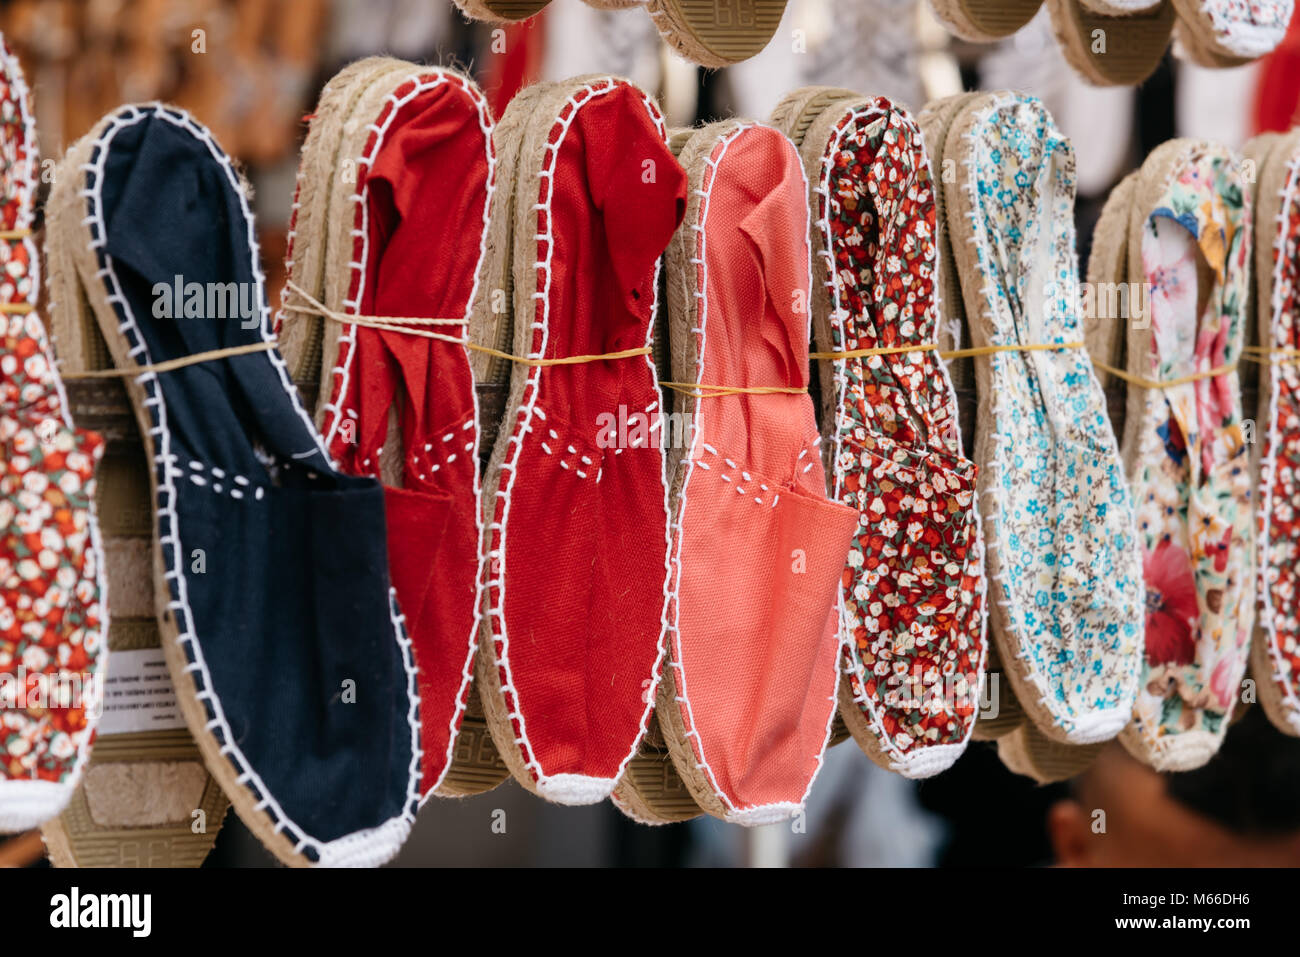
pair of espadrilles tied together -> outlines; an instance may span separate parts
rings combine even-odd
[[[1216,752],[1241,694],[1255,613],[1255,555],[1250,464],[1243,424],[1238,371],[1249,312],[1252,209],[1250,192],[1240,159],[1223,146],[1177,139],[1161,146],[1110,195],[1095,234],[1088,279],[1099,300],[1090,317],[1089,346],[1105,378],[1123,378],[1127,395],[1121,432],[1124,463],[1136,505],[1146,594],[1145,656],[1134,721],[1121,738],[1130,751],[1160,770],[1183,770],[1203,765]],[[1101,290],[1130,290],[1127,310],[1120,299],[1104,303]]]
[[[841,718],[871,758],[909,777],[932,776],[954,763],[972,736],[1002,736],[1003,757],[1015,768],[1044,778],[1049,752],[1059,748],[1090,749],[1118,735],[1132,718],[1140,664],[1143,604],[1133,508],[1101,390],[1084,347],[1073,229],[1073,153],[1039,101],[1015,93],[972,94],[933,104],[915,120],[889,102],[830,89],[794,93],[778,111],[779,124],[790,130],[808,164],[825,300],[813,310],[820,357],[830,365],[822,380],[835,495],[859,511],[859,527],[843,578]],[[976,390],[976,406],[987,410],[974,430],[973,462],[965,458],[954,387]],[[980,701],[985,672],[991,666],[1002,680],[990,702]],[[937,181],[930,170],[951,168],[957,173]]]
[[[956,351],[950,369],[957,388],[975,390],[974,459],[979,467],[978,493],[987,553],[990,695],[973,735],[997,740],[1003,761],[1016,770],[1043,779],[1062,776],[1060,753],[1073,753],[1085,765],[1098,744],[1115,737],[1130,722],[1138,684],[1142,635],[1143,591],[1135,538],[1134,511],[1101,389],[1084,346],[1073,220],[1074,164],[1072,148],[1039,100],[1018,93],[971,93],[931,103],[918,119],[935,168],[953,170],[938,190],[935,242],[944,282],[937,342]]]
[[[957,35],[980,43],[1009,36],[1033,19],[1045,1],[1065,58],[1084,78],[1097,85],[1131,85],[1145,80],[1156,68],[1174,37],[1184,57],[1200,65],[1215,68],[1238,66],[1270,53],[1280,44],[1292,16],[1294,0],[1037,0],[930,0],[933,11]]]
[[[685,59],[709,67],[723,67],[743,61],[761,52],[773,37],[785,12],[787,0],[720,0],[701,3],[696,0],[583,0],[590,6],[602,9],[625,10],[644,7],[666,43]],[[457,7],[470,18],[498,23],[522,21],[539,15],[551,0],[455,0]]]
[[[611,450],[582,446],[578,398],[560,406],[547,401],[553,367],[514,366],[506,423],[484,485],[498,487],[486,555],[501,566],[489,579],[487,607],[493,640],[480,648],[480,691],[499,747],[524,786],[571,804],[612,796],[625,813],[651,824],[707,813],[744,825],[777,821],[800,809],[817,774],[837,709],[871,756],[886,766],[920,777],[952,764],[971,735],[984,659],[982,546],[974,498],[975,468],[961,457],[954,395],[935,353],[933,190],[917,124],[887,101],[841,91],[807,90],[791,95],[767,125],[733,120],[670,135],[674,187],[660,199],[686,198],[666,232],[667,352],[660,369],[673,410],[649,443],[667,459],[667,573],[662,607],[649,587],[638,608],[630,578],[622,584],[618,651],[600,650],[598,627],[587,638],[588,690],[531,655],[540,646],[552,659],[570,644],[563,605],[528,589],[511,548],[535,514],[524,492],[543,497],[552,513],[605,517],[598,503],[577,509],[539,470],[614,485],[627,500],[636,435]],[[488,275],[511,275],[517,352],[547,362],[562,356],[543,349],[575,312],[561,297],[581,264],[550,258],[552,232],[561,167],[547,167],[547,144],[563,160],[599,80],[525,90],[496,128],[502,170],[515,169],[513,267],[490,265]],[[567,753],[543,736],[565,731],[555,693],[601,708],[604,732],[628,672],[641,678],[644,695],[626,698],[623,739],[595,740],[594,729],[572,723]],[[807,389],[810,324],[823,358],[839,368],[823,379],[824,434],[819,434]],[[568,543],[581,548],[583,570],[602,568],[601,537],[577,538],[551,535],[550,577],[562,576]],[[572,590],[599,615],[609,594],[561,577],[551,594]],[[659,411],[657,393],[627,401],[620,391],[608,397],[633,414]],[[646,203],[645,175],[623,186],[621,203]],[[665,157],[648,147],[638,151],[664,187]],[[648,507],[639,541],[649,544],[660,526]],[[600,272],[581,273],[588,288],[601,289]],[[657,727],[636,726],[652,703]],[[660,681],[654,641],[666,642]],[[636,277],[653,280],[654,254]],[[641,109],[650,109],[643,94],[626,94]],[[649,652],[636,659],[635,635]],[[629,341],[604,340],[607,352]]]

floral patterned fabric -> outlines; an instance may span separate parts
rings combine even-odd
[[[57,814],[70,796],[87,756],[101,701],[105,612],[93,515],[94,467],[103,450],[100,436],[71,428],[42,322],[31,308],[38,296],[39,260],[34,243],[25,235],[32,221],[34,134],[26,100],[27,92],[13,54],[0,46],[0,229],[10,238],[0,239],[0,528],[0,774],[0,831],[27,829]]]
[[[1130,749],[1163,770],[1200,766],[1217,750],[1238,693],[1248,654],[1253,617],[1253,550],[1250,476],[1236,371],[1145,392],[1134,478],[1147,596],[1145,669],[1131,727],[1124,735]],[[1167,381],[1231,365],[1240,356],[1247,313],[1250,205],[1237,160],[1224,148],[1173,142],[1155,153],[1147,163],[1166,161],[1170,150],[1181,150],[1173,176],[1141,227],[1141,260],[1146,282],[1150,284],[1151,379]],[[1198,266],[1208,268],[1212,285],[1204,311],[1198,315],[1198,297],[1203,291]]]
[[[981,406],[991,406],[993,421],[977,457],[986,470],[980,493],[990,497],[984,513],[996,611],[992,618],[1002,658],[1025,711],[1048,737],[1077,745],[1111,739],[1128,723],[1139,677],[1143,590],[1134,532],[1134,511],[1102,391],[1085,350],[1073,347],[1059,350],[1001,351],[975,359],[987,368],[988,393],[980,395]],[[956,208],[968,210],[975,274],[962,276],[974,344],[1010,346],[1080,342],[1083,338],[1073,219],[1075,174],[1073,150],[1039,100],[1018,94],[997,94],[977,103],[966,148],[969,163]],[[971,281],[978,283],[978,298],[971,296]]]
[[[828,443],[834,496],[859,511],[859,522],[843,577],[842,631],[847,682],[841,694],[841,711],[854,734],[870,733],[867,751],[902,774],[919,778],[943,770],[959,757],[973,726],[985,659],[982,546],[975,506],[976,467],[962,456],[954,392],[933,350],[834,361],[836,406],[833,443]],[[829,327],[834,352],[933,343],[937,321],[934,187],[920,132],[912,118],[885,98],[876,98],[847,110],[826,145],[817,193],[821,251],[831,303]]]
[[[1213,33],[1216,45],[1232,55],[1253,58],[1269,53],[1278,46],[1286,32],[1294,10],[1294,0],[1180,0],[1178,7],[1184,18],[1193,23],[1208,24]]]
[[[1272,380],[1266,421],[1261,423],[1260,505],[1257,511],[1259,614],[1253,674],[1258,682],[1272,682],[1272,690],[1261,689],[1261,699],[1275,722],[1289,732],[1300,736],[1300,365],[1294,358],[1278,357],[1269,370]],[[1288,164],[1280,198],[1280,219],[1272,225],[1273,233],[1257,235],[1256,241],[1270,244],[1272,269],[1261,278],[1258,302],[1265,346],[1280,350],[1300,348],[1300,136],[1290,135],[1282,160]]]

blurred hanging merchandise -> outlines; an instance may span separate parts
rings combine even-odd
[[[46,156],[77,138],[99,116],[121,103],[161,98],[185,107],[209,126],[240,160],[256,168],[292,160],[315,86],[341,63],[385,50],[414,60],[469,64],[499,114],[516,90],[531,82],[597,72],[626,76],[661,96],[671,123],[690,124],[701,114],[765,115],[784,92],[805,85],[826,85],[873,92],[914,107],[974,84],[1030,90],[1056,104],[1078,95],[1073,71],[1060,69],[1064,58],[1044,5],[1032,18],[1026,1],[1023,28],[994,44],[960,39],[935,11],[994,9],[980,0],[867,0],[835,5],[831,0],[789,0],[765,50],[717,73],[705,73],[674,50],[646,11],[573,0],[555,0],[525,23],[480,23],[466,20],[450,0],[10,0],[0,5],[0,22],[41,94],[38,108]],[[1186,12],[1204,5],[1179,3],[1177,54],[1187,55],[1189,41],[1218,64],[1227,63],[1227,45],[1211,49],[1204,41],[1206,25]],[[1230,71],[1210,74],[1217,95],[1236,99],[1242,84]],[[1291,115],[1295,104],[1282,82],[1267,96],[1270,113]],[[1272,0],[1253,15],[1282,22],[1290,3]],[[1121,113],[1133,87],[1124,96],[1095,98],[1108,112]],[[1260,106],[1238,111],[1244,139]],[[1223,42],[1247,31],[1232,21]],[[1271,65],[1285,71],[1286,43]],[[1085,4],[1095,13],[1112,12],[1107,3]],[[998,33],[1014,24],[1003,16]],[[1127,142],[1112,151],[1127,156]],[[1058,9],[1078,0],[1057,0]]]
[[[876,91],[903,103],[922,104],[929,98],[961,91],[961,75],[949,50],[950,38],[921,0],[877,0],[836,7],[828,0],[791,0],[772,41],[762,52],[717,74],[723,105],[736,116],[766,115],[785,92],[806,85],[824,85]],[[597,9],[582,0],[554,0],[524,27],[542,33],[540,62],[526,79],[556,80],[592,72],[626,76],[645,88],[659,90],[670,125],[691,125],[700,109],[697,94],[699,69],[662,42],[652,21],[619,10]],[[488,62],[517,60],[514,37],[520,26],[506,26],[505,51],[492,49],[490,41],[480,52]]]
[[[666,44],[687,60],[712,68],[726,67],[750,58],[761,52],[777,34],[787,6],[787,0],[716,0],[712,3],[702,3],[697,0],[587,0],[590,5],[605,10],[632,10],[636,16],[648,16]],[[454,0],[467,17],[493,24],[516,23],[538,19],[547,13],[549,0]],[[644,13],[634,11],[642,7]]]
[[[1048,0],[1058,27],[1058,35],[1072,63],[1099,85],[1132,83],[1150,72],[1161,48],[1168,46],[1170,26],[1178,56],[1214,69],[1237,66],[1271,53],[1281,42],[1294,12],[1294,0],[1254,0],[1250,3],[1227,0]],[[929,0],[938,18],[957,36],[976,43],[993,42],[1015,34],[1040,13],[1042,0]]]
[[[1050,18],[1044,7],[1019,31],[989,47],[979,61],[978,76],[980,89],[1012,89],[1026,91],[1049,101],[1061,91],[1068,72],[1062,68],[1063,64],[1053,36]]]
[[[317,70],[318,52],[329,8],[325,0],[14,0],[0,8],[0,25],[40,89],[44,155],[53,155],[88,130],[99,116],[121,103],[164,99],[192,111],[237,156],[249,163],[270,163],[296,148],[299,120]]]
[[[329,68],[381,52],[402,59],[417,61],[440,61],[457,52],[450,44],[459,33],[454,24],[461,19],[451,3],[434,0],[329,0],[330,25],[325,48]]]
[[[912,108],[919,108],[927,101],[926,74],[932,69],[928,58],[934,47],[923,47],[923,20],[934,23],[928,9],[917,0],[879,0],[873,3],[837,4],[829,0],[798,0],[793,4],[795,27],[805,32],[808,54],[800,72],[799,85],[827,86],[866,91]],[[955,70],[945,70],[949,78],[956,77],[957,88],[933,92],[934,97],[960,92],[960,79]],[[948,35],[940,30],[937,43],[947,47]]]
[[[546,40],[541,66],[541,80],[557,81],[591,73],[607,73],[627,78],[646,89],[656,90],[662,78],[659,35],[651,19],[617,10],[599,9],[579,0],[553,0],[545,10]]]

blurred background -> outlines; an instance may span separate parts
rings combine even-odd
[[[1097,89],[1076,77],[1059,54],[1045,10],[1016,36],[983,47],[956,40],[932,19],[922,0],[790,0],[784,22],[763,54],[727,70],[705,71],[669,53],[644,10],[599,11],[577,0],[553,0],[542,15],[524,24],[504,26],[468,22],[449,0],[0,0],[0,28],[20,57],[33,90],[42,157],[55,160],[104,113],[124,102],[160,99],[191,110],[244,167],[252,183],[272,303],[277,299],[299,147],[321,86],[345,63],[374,53],[461,67],[484,88],[498,116],[522,85],[600,71],[626,76],[657,95],[671,126],[685,126],[726,116],[765,117],[785,92],[813,83],[885,95],[917,112],[930,99],[972,89],[1016,88],[1042,97],[1078,150],[1078,254],[1086,263],[1094,221],[1111,187],[1155,146],[1174,135],[1213,139],[1235,147],[1259,131],[1289,129],[1300,117],[1300,17],[1277,52],[1250,66],[1210,71],[1170,56],[1141,88]],[[1003,768],[993,744],[974,743],[954,769],[919,785],[877,768],[849,741],[831,749],[802,820],[751,831],[708,819],[654,828],[631,823],[610,805],[572,809],[545,804],[511,782],[475,799],[433,801],[422,809],[415,832],[394,866],[447,865],[792,865],[797,866],[1300,865],[1300,741],[1273,730],[1257,707],[1247,707],[1229,734],[1222,753],[1201,771],[1159,776],[1111,745],[1079,779],[1044,788]],[[274,865],[232,813],[207,866]],[[40,865],[40,837],[29,834],[0,844],[0,866]]]

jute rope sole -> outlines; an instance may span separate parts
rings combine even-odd
[[[938,272],[936,287],[939,306],[938,341],[942,350],[954,349],[969,341],[960,277],[949,236],[947,204],[943,182],[950,168],[957,171],[957,161],[948,159],[945,154],[949,131],[964,107],[979,98],[979,93],[965,93],[930,102],[917,118],[934,172],[936,211],[936,244],[938,251]],[[989,640],[986,652],[986,681],[991,695],[996,691],[996,715],[978,718],[972,733],[974,741],[992,741],[1013,730],[1027,719],[1009,683],[1005,678],[996,641]],[[959,359],[947,364],[948,374],[959,394],[965,392],[973,400],[957,403],[962,435],[974,437],[978,398],[975,394],[974,359]]]
[[[648,0],[647,9],[658,27],[665,41],[687,59],[707,67],[725,67],[749,58],[762,51],[773,37],[782,19],[788,0],[751,0],[743,6],[731,0]]]
[[[1012,35],[1032,19],[1042,4],[1042,0],[930,0],[933,10],[952,32],[961,38],[975,42],[990,42]]]
[[[494,128],[494,141],[497,155],[496,186],[487,239],[487,251],[482,291],[475,303],[468,334],[470,341],[489,344],[503,352],[511,352],[514,345],[514,281],[512,247],[516,215],[516,190],[521,156],[522,130],[532,117],[536,106],[546,95],[552,84],[537,83],[520,90]],[[476,381],[507,385],[513,372],[511,362],[475,352],[471,357],[471,365]]]
[[[1174,48],[1185,59],[1197,65],[1212,69],[1232,68],[1254,62],[1254,58],[1233,56],[1219,49],[1207,42],[1203,33],[1180,16],[1176,21],[1173,30]]]
[[[637,754],[629,763],[622,779],[611,797],[616,806],[632,819],[644,824],[653,825],[681,822],[699,817],[703,812],[679,774],[665,742],[658,720],[653,720]]]
[[[997,745],[999,758],[1010,770],[1044,784],[1068,780],[1087,770],[1106,746],[1106,742],[1082,746],[1068,745],[1048,738],[1031,722],[1026,722],[1010,733],[998,738]]]
[[[1176,15],[1172,4],[1166,0],[1150,11],[1115,16],[1089,10],[1080,0],[1046,0],[1053,27],[1066,60],[1089,82],[1098,85],[1135,85],[1147,79],[1159,65],[1170,43]]]
[[[300,250],[295,238],[298,233],[328,232],[328,224],[345,219],[351,223],[351,209],[336,205],[345,201],[341,186],[344,160],[352,161],[361,151],[345,154],[344,131],[350,124],[353,139],[361,122],[355,117],[363,104],[376,110],[383,97],[366,97],[386,79],[402,75],[409,66],[398,60],[373,58],[351,64],[325,84],[304,144],[290,242],[291,271],[297,281],[326,297],[336,293],[345,297],[347,288],[337,288],[347,279],[337,270],[327,271],[326,263],[329,252],[326,243],[312,243]],[[311,399],[328,398],[332,385],[333,356],[337,355],[338,329],[330,329],[328,323],[308,317],[296,317],[290,320],[281,312],[280,348],[290,368],[294,383]],[[322,411],[315,413],[318,428],[324,416]]]
[[[1191,61],[1213,68],[1222,68],[1246,64],[1271,51],[1245,39],[1250,31],[1241,29],[1245,25],[1239,20],[1222,35],[1217,31],[1215,18],[1206,8],[1213,5],[1209,0],[1169,0],[1176,7],[1179,19],[1178,35]],[[1230,19],[1241,14],[1229,13],[1225,17]],[[1274,42],[1281,39],[1280,30]],[[1269,7],[1267,2],[1259,6]],[[1238,45],[1234,48],[1234,39]]]

